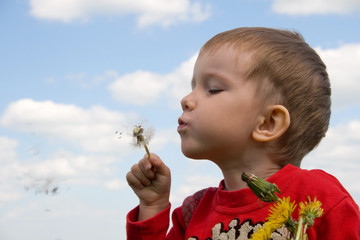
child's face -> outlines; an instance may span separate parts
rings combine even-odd
[[[256,83],[253,81],[246,81],[244,75],[250,64],[250,55],[245,53],[240,54],[236,54],[232,47],[227,46],[221,48],[213,53],[204,52],[198,58],[194,70],[192,84],[193,91],[183,98],[181,102],[183,113],[179,120],[179,124],[178,131],[181,137],[181,145],[184,155],[191,158],[200,159],[209,159],[215,162],[220,160],[232,158],[235,159],[246,155],[246,151],[253,142],[252,137],[252,132],[255,127],[260,111],[260,102],[255,94],[256,90]]]

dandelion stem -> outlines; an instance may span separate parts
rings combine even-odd
[[[302,240],[303,238],[302,239],[303,231],[303,219],[301,216],[299,219],[297,231],[296,233],[295,240]]]
[[[147,146],[148,139],[147,141],[143,134],[144,133],[144,129],[140,126],[142,125],[137,125],[139,126],[135,126],[135,128],[133,130],[133,136],[136,140],[136,145],[139,146],[143,145],[147,154],[147,155],[150,160],[150,152]]]
[[[150,152],[146,144],[144,144],[144,147],[148,157],[150,160]]]

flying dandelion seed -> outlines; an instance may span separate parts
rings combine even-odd
[[[35,177],[29,174],[26,174],[26,176],[29,180],[28,179],[28,184],[24,185],[24,189],[27,191],[33,190],[35,194],[55,195],[59,193],[60,186],[59,185],[59,179],[58,179],[54,177]]]
[[[116,131],[115,134],[118,138],[121,138],[122,136],[122,132],[118,131]]]
[[[26,150],[26,152],[33,156],[37,156],[40,152],[39,148],[35,146],[33,147],[31,147]]]

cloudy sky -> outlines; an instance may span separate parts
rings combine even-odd
[[[101,240],[125,240],[125,217],[128,211],[137,205],[137,200],[124,179],[129,168],[143,156],[145,150],[132,147],[130,133],[133,126],[139,124],[154,131],[149,148],[160,156],[172,170],[173,180],[171,198],[174,207],[178,206],[184,197],[205,186],[217,186],[222,176],[212,162],[188,160],[181,154],[177,132],[177,119],[181,112],[179,101],[189,91],[193,65],[200,46],[216,33],[242,26],[265,26],[299,31],[311,46],[315,48],[328,66],[333,92],[333,112],[329,132],[318,148],[304,159],[303,168],[321,168],[336,176],[360,204],[360,159],[359,155],[360,143],[360,2],[351,0],[230,0],[224,1],[177,0],[1,0],[0,6],[0,240]]]

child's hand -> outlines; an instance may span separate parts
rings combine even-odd
[[[152,217],[165,209],[169,206],[169,200],[171,180],[171,176],[169,168],[165,165],[157,155],[151,154],[150,160],[147,156],[140,160],[138,164],[133,165],[130,172],[126,176],[129,185],[133,190],[140,200],[138,220],[139,221],[145,220]]]

